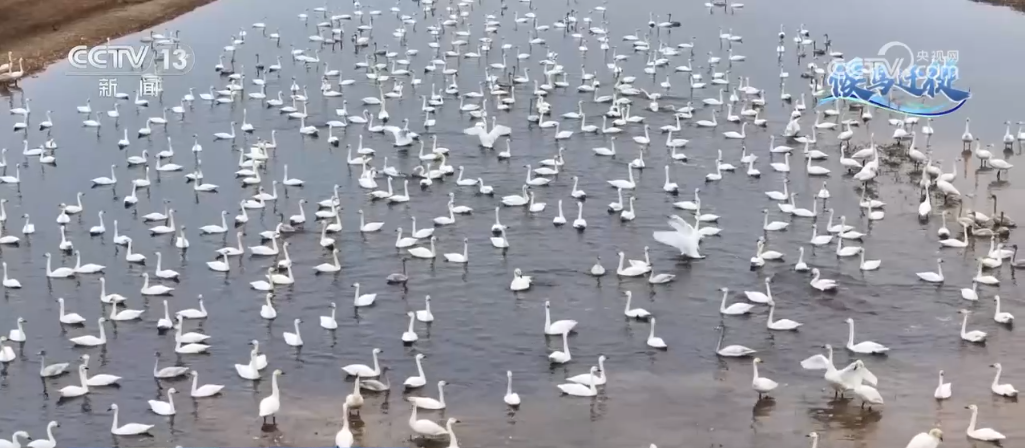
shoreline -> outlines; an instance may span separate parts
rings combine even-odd
[[[189,12],[215,0],[0,0],[0,9],[19,10],[19,15],[0,15],[0,64],[7,63],[7,52],[13,52],[13,61],[16,71],[19,58],[24,58],[24,79],[41,71],[65,57],[67,52],[76,45],[95,45],[104,42],[107,38],[114,39],[149,28]]]
[[[988,4],[996,6],[1002,6],[1011,8],[1019,12],[1025,13],[1025,0],[969,0],[976,3],[981,3]]]

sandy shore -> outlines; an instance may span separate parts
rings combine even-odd
[[[51,63],[65,57],[69,49],[77,45],[91,45],[101,43],[107,38],[114,38],[148,28],[190,11],[214,0],[0,0],[0,11],[17,11],[17,13],[0,14],[0,64],[7,62],[6,52],[13,51],[15,64],[19,58],[24,58],[24,68],[27,74],[39,71]]]

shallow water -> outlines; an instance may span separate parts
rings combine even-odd
[[[902,40],[914,49],[959,49],[964,80],[974,97],[960,113],[934,122],[933,153],[947,171],[957,155],[964,117],[972,116],[973,134],[998,145],[1007,121],[1020,109],[1004,93],[1017,87],[997,39],[1015,43],[1025,37],[1021,16],[1006,9],[957,0],[910,1],[895,5],[872,0],[842,14],[817,2],[790,0],[772,5],[750,4],[735,15],[688,5],[672,12],[685,26],[659,37],[671,45],[698,37],[696,64],[702,65],[720,27],[746,36],[734,51],[749,58],[732,69],[766,90],[768,130],[748,127],[746,146],[760,155],[761,180],[735,173],[712,185],[702,182],[719,149],[738,167],[740,144],[717,135],[736,126],[723,124],[711,132],[685,123],[691,164],[671,166],[683,193],[675,199],[660,192],[667,155],[657,132],[645,157],[649,168],[637,173],[637,220],[625,224],[603,210],[617,195],[604,181],[623,177],[637,147],[628,138],[644,131],[633,124],[618,138],[616,159],[593,157],[589,148],[609,145],[604,137],[575,135],[566,143],[566,172],[536,193],[549,208],[536,217],[516,208],[501,210],[512,247],[503,254],[488,243],[496,200],[448,181],[421,192],[412,181],[412,202],[396,206],[368,203],[356,180],[360,171],[345,164],[344,142],[357,146],[359,126],[338,133],[343,146],[298,136],[298,123],[248,101],[248,118],[263,138],[277,128],[278,148],[264,175],[267,189],[288,163],[290,176],[306,180],[304,189],[279,189],[280,198],[245,226],[245,246],[261,244],[257,233],[298,212],[297,199],[325,200],[336,182],[342,188],[344,231],[337,235],[343,269],[337,277],[311,275],[311,267],[330,258],[319,245],[319,225],[287,237],[298,283],[277,289],[278,318],[269,323],[258,316],[263,296],[247,284],[260,279],[272,260],[245,256],[226,277],[205,268],[213,250],[235,242],[233,234],[201,237],[195,229],[218,222],[220,210],[238,214],[238,199],[248,196],[231,175],[239,154],[209,136],[242,119],[243,102],[213,108],[199,101],[183,120],[167,125],[180,165],[192,170],[191,133],[201,135],[204,180],[221,186],[219,193],[195,196],[178,173],[156,175],[136,207],[125,210],[120,203],[141,168],[124,169],[124,156],[167,149],[161,127],[122,153],[115,148],[123,127],[132,133],[161,110],[156,104],[140,111],[123,102],[118,130],[106,117],[100,135],[79,127],[74,107],[92,95],[94,111],[107,111],[112,100],[96,98],[95,79],[64,76],[65,64],[57,64],[12,94],[9,103],[31,96],[34,124],[52,109],[58,167],[40,166],[34,159],[22,173],[22,187],[0,186],[9,217],[4,232],[20,236],[21,214],[30,213],[38,231],[18,247],[0,246],[0,255],[25,288],[4,291],[0,324],[5,332],[22,315],[29,338],[0,379],[0,401],[22,412],[0,412],[0,435],[23,429],[41,439],[46,421],[59,420],[58,441],[79,446],[325,446],[341,425],[341,403],[352,388],[339,371],[341,365],[370,362],[371,348],[380,347],[393,384],[415,374],[414,353],[423,353],[428,386],[420,393],[436,397],[436,381],[446,379],[446,415],[461,419],[456,431],[463,446],[673,445],[768,447],[802,445],[807,431],[821,432],[824,446],[897,446],[935,424],[948,432],[946,446],[966,446],[967,403],[980,405],[980,424],[998,429],[1013,440],[1021,437],[1019,407],[988,392],[993,362],[1003,362],[1006,382],[1021,385],[1025,364],[1008,354],[1023,337],[992,322],[992,295],[999,293],[1012,314],[1023,306],[1014,273],[1006,266],[997,272],[1001,287],[980,287],[980,303],[963,302],[957,289],[970,285],[985,239],[966,250],[936,249],[937,216],[928,224],[917,223],[917,177],[891,165],[871,190],[886,202],[886,219],[869,226],[857,207],[859,192],[832,156],[829,206],[864,233],[868,256],[884,260],[882,271],[862,274],[855,260],[837,261],[830,247],[808,252],[806,261],[841,283],[837,294],[817,294],[792,267],[799,246],[811,236],[811,220],[795,219],[787,231],[769,233],[769,247],[787,253],[788,261],[748,270],[764,207],[783,220],[761,192],[779,189],[780,178],[767,164],[768,134],[782,131],[789,108],[779,102],[774,37],[781,22],[788,26],[788,92],[805,92],[789,38],[803,21],[816,37],[828,31],[838,51],[869,56],[888,40]],[[182,30],[182,40],[196,50],[199,64],[188,76],[165,81],[164,105],[173,107],[191,85],[197,94],[223,82],[211,69],[222,46],[239,26],[250,32],[237,64],[288,50],[271,47],[249,24],[263,20],[303,48],[310,33],[294,15],[318,2],[262,4],[223,0],[157,28]],[[519,89],[513,113],[498,113],[499,122],[513,128],[512,161],[501,162],[460,131],[470,125],[449,96],[437,119],[438,144],[452,149],[452,164],[496,187],[496,197],[517,193],[528,165],[555,154],[552,133],[525,125],[529,88]],[[187,396],[189,381],[153,382],[152,353],[162,350],[161,367],[173,363],[173,337],[155,332],[161,298],[139,298],[143,268],[152,273],[156,250],[184,278],[168,301],[172,310],[195,307],[197,294],[204,294],[210,318],[185,328],[213,335],[210,355],[185,355],[178,361],[200,371],[200,382],[228,385],[221,397],[195,401]],[[72,218],[67,232],[86,262],[106,265],[109,291],[125,294],[130,307],[147,309],[143,322],[109,324],[106,349],[73,349],[66,338],[96,332],[95,318],[110,311],[98,303],[99,276],[47,281],[43,253],[53,252],[55,265],[73,265],[74,257],[57,256],[56,202],[73,202],[76,191],[84,191],[85,212]],[[846,341],[845,317],[856,319],[858,338],[891,346],[890,356],[862,358],[879,378],[884,407],[864,412],[856,402],[832,402],[820,372],[802,371],[799,360]],[[806,323],[798,333],[768,334],[763,306],[751,317],[725,319],[727,344],[749,345],[765,361],[760,372],[782,384],[773,401],[755,402],[749,361],[716,359],[719,287],[731,288],[730,302],[744,299],[741,290],[758,290],[771,275],[778,316]],[[468,237],[471,263],[465,269],[439,261],[410,260],[408,289],[385,285],[384,276],[402,269],[392,233],[416,216],[422,225],[443,213],[448,192],[476,212],[436,231],[438,252],[459,252]],[[651,231],[666,229],[664,215],[699,186],[707,212],[721,215],[722,236],[704,240],[701,261],[680,261],[673,250],[652,242]],[[120,389],[94,389],[87,398],[57,404],[57,389],[77,381],[69,377],[39,383],[37,352],[43,348],[48,362],[73,361],[84,352],[94,357],[91,372],[123,375]],[[398,389],[387,396],[367,396],[358,439],[365,446],[407,445],[409,411]],[[281,368],[282,408],[276,431],[262,431],[256,409],[271,384],[240,381],[230,364],[246,362],[249,340],[256,338],[274,368]],[[964,206],[989,211],[986,191],[1000,192],[1000,208],[1018,222],[1025,220],[1014,192],[1017,172],[1002,184],[972,161],[960,165],[956,186],[967,196]],[[419,15],[409,45],[421,51],[411,68],[425,81],[414,94],[387,104],[393,123],[407,117],[419,133],[419,95],[449,82],[421,72],[428,55],[424,28],[438,19]],[[653,287],[643,280],[585,276],[597,254],[611,271],[619,249],[638,260],[649,244],[655,271],[677,274],[676,282]],[[594,38],[583,61],[572,38],[554,29],[543,35],[577,85],[580,65],[598,74],[605,95],[612,83]],[[567,367],[549,368],[546,356],[561,343],[541,337],[545,299],[551,299],[553,319],[572,318],[581,322],[570,343],[574,359]],[[600,353],[608,356],[609,383],[595,400],[560,397],[554,385],[589,368]],[[169,237],[149,237],[140,215],[162,209],[161,199],[169,199],[193,246],[181,255]],[[346,90],[349,111],[360,111],[360,99],[378,93],[352,65],[365,57],[346,48],[320,55],[358,84]],[[671,346],[665,353],[645,347],[648,325],[622,319],[623,290],[659,318],[658,334]],[[551,227],[558,199],[571,220],[577,208],[568,194],[575,174],[586,192],[587,231]],[[610,1],[611,39],[625,53],[620,36],[646,24],[646,9]],[[397,153],[381,134],[364,133],[364,142],[406,174],[417,165],[416,148]],[[155,424],[152,438],[111,438],[107,408],[116,401],[122,421]],[[409,349],[400,344],[408,310],[420,309],[429,293],[436,322],[416,327],[421,340]],[[268,97],[288,88],[291,74],[312,91],[319,86],[319,71],[293,67],[286,58],[284,74],[268,77]],[[114,218],[149,260],[146,268],[128,264],[111,240]],[[548,95],[557,115],[572,110],[579,98],[594,118],[605,110],[569,88]],[[987,346],[963,344],[957,337],[962,306],[977,310],[968,327],[989,332]],[[790,185],[803,208],[822,182],[806,176],[796,156]],[[149,413],[145,400],[160,398],[171,385],[179,390],[174,421]],[[369,7],[386,11],[373,26],[379,41],[399,50],[390,33],[399,25],[386,2]],[[91,323],[84,328],[63,330],[56,324],[57,296]],[[516,1],[501,19],[506,40],[526,51],[526,27],[513,28],[512,15],[526,6]],[[311,94],[310,122],[321,127],[341,101]],[[485,63],[460,59],[460,91],[473,90]],[[378,296],[377,306],[354,313],[349,305],[356,281]],[[642,71],[645,56],[635,53],[624,66],[641,88],[659,89]],[[919,283],[914,272],[934,269],[937,252],[944,260],[945,286]],[[299,353],[281,342],[293,319],[302,317],[305,345]],[[954,398],[939,405],[931,397],[939,368],[954,385]],[[513,413],[501,402],[507,369],[525,405]],[[8,148],[8,175],[20,156],[22,135],[4,132],[0,144]],[[513,295],[507,285],[517,267],[536,280],[531,291]],[[684,76],[672,74],[673,92],[661,103],[683,105],[689,97]],[[316,325],[333,300],[339,304],[339,329],[329,333]],[[387,223],[380,234],[357,233],[360,207],[370,220]],[[540,23],[553,23],[567,7],[536,3]],[[654,130],[671,122],[671,113],[636,110]],[[87,187],[117,163],[117,189]],[[878,112],[869,127],[882,142],[893,132]],[[106,211],[107,236],[89,238],[98,210]],[[476,38],[483,15],[498,12],[496,3],[472,11]],[[835,137],[823,135],[816,147],[835,155]],[[32,129],[28,142],[38,147],[46,136]],[[694,102],[718,94],[711,88],[695,93]],[[532,77],[544,52],[533,48]],[[574,3],[576,11],[590,11],[596,1]],[[256,138],[238,136],[237,147],[250,147]],[[838,350],[838,366],[855,359]],[[947,23],[987,23],[986,27],[951,26]],[[403,13],[414,13],[414,3],[401,2]],[[15,121],[3,113],[0,129]]]

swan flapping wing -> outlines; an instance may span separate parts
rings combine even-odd
[[[397,126],[392,125],[388,125],[383,127],[383,130],[388,132],[392,134],[394,138],[398,139],[400,136],[403,129]]]
[[[872,373],[863,365],[857,365],[858,361],[855,361],[841,372],[841,377],[845,383],[851,387],[860,386],[863,382],[873,386],[877,386],[878,380],[876,376]]]
[[[825,370],[829,368],[830,363],[828,359],[822,354],[816,354],[800,362],[802,367],[803,368],[809,370]]]
[[[676,230],[674,231],[658,231],[653,233],[653,237],[659,242],[676,248],[680,250],[682,255],[692,258],[703,258],[698,251],[701,237],[700,233],[696,231],[694,227],[677,215],[671,215],[668,224]]]
[[[482,122],[477,122],[474,126],[464,129],[464,134],[469,135],[478,135],[482,133],[484,127]]]
[[[669,217],[668,225],[672,227],[677,231],[682,233],[688,235],[695,233],[696,231],[692,225],[688,222],[679,216],[674,214]]]
[[[687,249],[689,249],[690,241],[688,238],[681,233],[676,231],[655,231],[653,234],[654,239],[659,242],[670,246],[679,249],[683,254],[687,253]]]
[[[496,140],[498,137],[511,135],[511,130],[508,126],[502,125],[495,125],[488,133],[493,136]]]

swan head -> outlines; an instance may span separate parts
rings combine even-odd
[[[198,371],[194,370],[189,371],[189,375],[194,377],[198,376]],[[169,393],[173,393],[176,392],[173,388],[169,390]]]
[[[817,268],[813,268],[811,271],[812,274],[815,275],[819,275],[820,273],[819,269]]]
[[[372,351],[372,354],[376,355],[382,353],[382,350],[378,348],[374,348]]]
[[[278,369],[277,369],[273,372],[273,376],[276,377],[283,375],[284,373],[282,370]]]
[[[173,394],[177,393],[177,390],[175,388],[171,388],[168,390],[168,394]],[[194,373],[195,373],[195,371],[191,371]]]
[[[941,430],[937,428],[932,428],[927,434],[941,441],[943,441],[943,434]]]
[[[1001,363],[995,363],[991,365],[989,366],[997,369],[1001,369],[1002,367]]]
[[[116,404],[111,404],[108,409],[108,411],[117,411],[118,409],[118,405]]]
[[[356,282],[352,284],[352,287],[357,288],[361,287],[359,282]]]
[[[971,405],[965,406],[965,410],[966,409],[973,411],[977,411],[977,405],[973,404],[969,404]]]
[[[807,433],[806,437],[814,439],[818,439],[819,436],[818,436],[817,432],[812,432],[808,434]]]
[[[761,360],[762,359],[757,357],[753,359],[753,363],[756,364],[764,362]]]
[[[853,324],[853,322],[854,322],[852,318],[849,318],[845,319],[845,322],[849,324]]]

